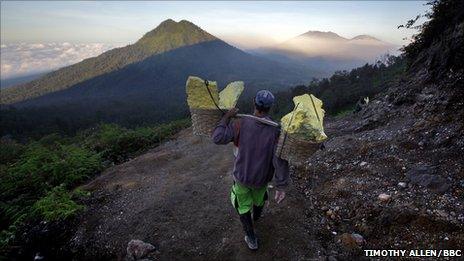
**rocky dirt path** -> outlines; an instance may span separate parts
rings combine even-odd
[[[305,222],[308,210],[300,193],[290,186],[286,200],[280,204],[270,201],[264,212],[264,219],[257,224],[257,232],[260,239],[260,250],[253,252],[248,250],[243,241],[243,234],[239,220],[229,201],[229,191],[232,181],[231,175],[233,158],[231,146],[215,146],[209,139],[192,136],[190,128],[178,134],[176,138],[126,163],[110,168],[99,177],[83,187],[92,192],[87,211],[83,214],[75,235],[70,243],[73,250],[80,259],[124,259],[127,243],[132,239],[138,239],[152,244],[158,249],[148,257],[155,259],[168,260],[190,259],[213,260],[267,260],[272,259],[299,260],[318,259],[322,254],[322,249],[313,235],[313,228]]]

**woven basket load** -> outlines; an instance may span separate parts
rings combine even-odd
[[[190,108],[192,124],[193,132],[196,135],[202,136],[211,137],[212,132],[222,117],[222,112],[217,109],[194,109]]]
[[[299,138],[292,134],[286,133],[283,130],[280,135],[278,143],[276,152],[278,156],[290,162],[290,164],[296,166],[300,166],[304,164],[316,151],[320,149],[320,143],[310,141]]]

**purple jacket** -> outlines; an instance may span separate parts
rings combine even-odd
[[[233,174],[236,181],[243,185],[255,188],[262,187],[272,180],[275,171],[275,181],[276,187],[282,189],[288,184],[289,171],[288,162],[276,156],[275,152],[280,131],[278,127],[271,126],[260,122],[250,118],[241,118],[233,121],[223,118],[215,128],[212,135],[213,141],[217,144],[226,144],[233,141],[238,148],[238,152],[235,159]]]

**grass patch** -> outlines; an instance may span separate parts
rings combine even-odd
[[[46,196],[43,197],[34,203],[32,210],[34,213],[42,217],[47,221],[54,221],[63,220],[73,216],[80,211],[85,209],[85,207],[75,202],[72,198],[72,193],[66,190],[64,186],[58,186],[49,191]]]
[[[333,114],[334,117],[342,117],[352,114],[354,111],[354,106],[351,106],[349,107],[338,111]]]

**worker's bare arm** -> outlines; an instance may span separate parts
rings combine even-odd
[[[285,160],[280,158],[276,155],[275,155],[273,160],[273,164],[275,169],[275,176],[274,176],[276,188],[279,190],[284,190],[287,185],[288,185],[289,173],[289,166],[288,161]]]

